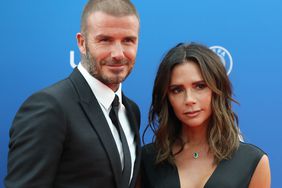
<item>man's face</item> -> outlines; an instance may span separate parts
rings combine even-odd
[[[101,12],[95,12],[88,17],[86,37],[79,33],[77,37],[81,53],[86,56],[85,60],[89,70],[90,74],[115,91],[118,89],[119,85],[130,73],[135,63],[138,43],[139,21],[135,15],[117,17]]]

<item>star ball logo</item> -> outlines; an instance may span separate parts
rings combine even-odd
[[[228,50],[221,46],[211,46],[210,49],[214,51],[220,58],[222,62],[226,69],[228,76],[231,72],[233,67],[233,60],[231,55]],[[70,64],[72,68],[74,68],[78,65],[74,63],[74,52],[72,49],[70,52]]]
[[[223,47],[221,46],[211,46],[210,49],[216,53],[220,58],[222,62],[226,69],[228,76],[231,72],[233,67],[233,60],[231,55],[229,51]]]

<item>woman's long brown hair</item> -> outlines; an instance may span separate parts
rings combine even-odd
[[[180,138],[181,128],[181,124],[174,113],[168,99],[168,87],[170,83],[172,70],[175,66],[186,62],[187,61],[192,61],[198,65],[202,74],[203,78],[207,85],[212,91],[212,116],[207,129],[207,139],[210,151],[214,154],[214,162],[217,163],[224,159],[228,159],[239,146],[239,141],[238,120],[236,115],[232,110],[232,102],[236,102],[232,97],[232,86],[225,69],[219,57],[211,50],[203,45],[193,43],[191,44],[180,44],[168,51],[164,58],[159,66],[154,83],[152,98],[149,114],[149,123],[144,132],[143,139],[147,129],[150,127],[154,134],[153,141],[157,151],[157,155],[156,164],[167,161],[174,165],[174,155],[172,151],[172,148],[175,143],[180,141],[181,147],[180,152],[183,150],[184,144]]]

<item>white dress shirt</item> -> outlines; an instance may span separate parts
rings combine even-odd
[[[126,110],[123,104],[122,103],[122,98],[121,85],[120,83],[119,89],[115,92],[112,90],[107,86],[100,81],[95,78],[91,75],[89,73],[82,65],[83,64],[79,63],[78,68],[78,69],[85,79],[90,87],[93,93],[97,99],[100,106],[103,112],[108,124],[111,131],[117,147],[120,156],[122,168],[123,168],[124,164],[124,158],[121,140],[120,139],[119,134],[116,128],[113,124],[109,116],[110,111],[111,109],[111,105],[114,99],[115,95],[118,95],[120,103],[120,106],[118,114],[119,120],[121,124],[121,126],[125,134],[128,144],[130,152],[131,158],[131,175],[130,180],[131,180],[133,173],[134,164],[136,157],[136,144],[134,140],[134,133],[130,126],[128,119],[126,115]]]

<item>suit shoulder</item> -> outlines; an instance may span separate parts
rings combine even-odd
[[[126,103],[124,104],[128,105],[129,109],[131,109],[133,112],[138,118],[137,117],[137,122],[139,122],[138,124],[140,124],[140,118],[141,113],[138,105],[132,100],[123,94],[122,97],[123,99],[122,100]]]
[[[143,145],[142,150],[147,151],[151,151],[155,149],[155,147],[153,143],[151,143]]]
[[[64,79],[53,84],[39,91],[40,94],[40,92],[44,93],[48,93],[48,94],[56,96],[57,95],[67,95],[71,93],[68,93],[74,90],[74,89],[73,85],[69,78],[65,78],[67,79]]]
[[[60,103],[64,101],[73,100],[77,97],[75,90],[71,81],[69,80],[71,79],[66,78],[66,79],[59,81],[36,92],[29,96],[26,100],[27,101],[33,100],[36,98],[40,97],[40,100],[45,101],[47,100],[52,101],[52,100],[57,102]]]
[[[128,103],[129,104],[133,107],[139,109],[139,108],[136,102],[129,98],[123,94],[123,100],[126,100]]]
[[[62,105],[67,101],[73,100],[75,92],[71,91],[72,90],[71,83],[68,79],[64,79],[52,85],[42,89],[32,94],[24,100],[18,111],[22,111],[27,112],[31,110],[40,109],[38,108],[46,109],[50,108],[54,109],[58,112],[61,108],[62,110]]]
[[[142,147],[142,158],[144,158],[144,160],[151,159],[155,159],[156,157],[156,149],[154,144],[152,143],[148,144],[147,144]]]

